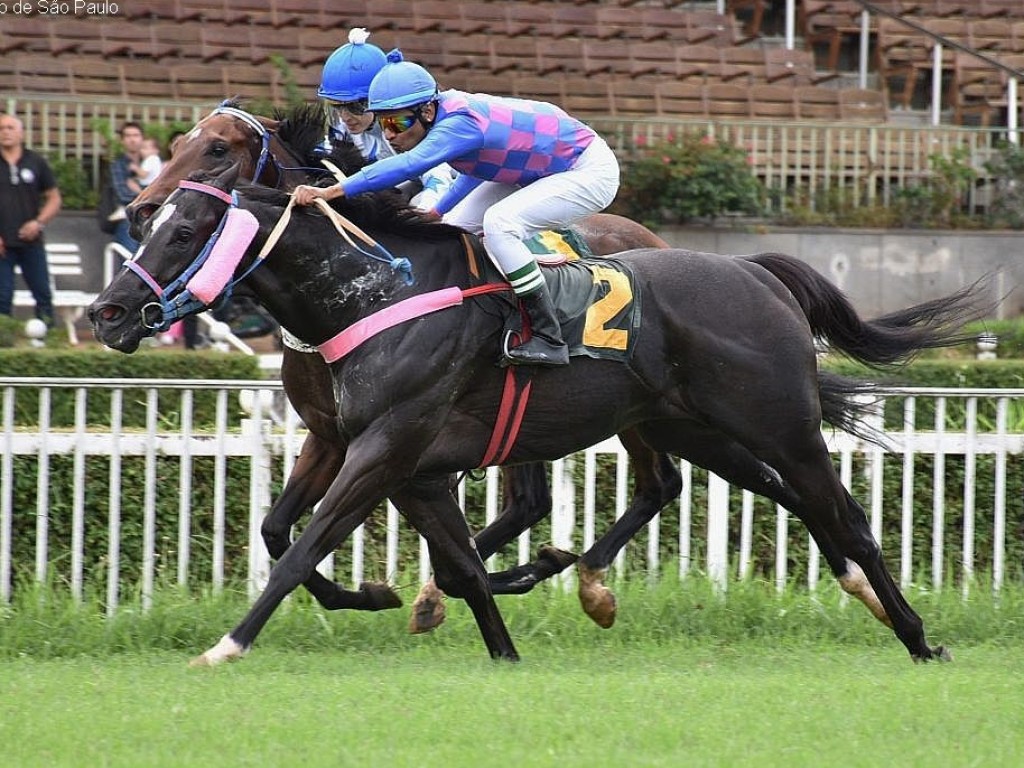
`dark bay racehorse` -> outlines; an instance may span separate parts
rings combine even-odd
[[[144,223],[189,173],[239,163],[242,177],[287,190],[322,173],[316,151],[324,133],[323,112],[316,106],[303,106],[273,120],[245,113],[237,103],[226,103],[198,123],[175,147],[159,178],[127,208],[140,241]],[[336,430],[333,386],[328,368],[316,354],[285,347],[281,375],[290,400],[310,431],[286,486],[265,520],[262,531],[270,554],[277,559],[289,546],[289,530],[301,514],[321,499],[342,463],[347,440]],[[744,257],[764,267],[785,284],[800,305],[815,335],[826,338],[833,348],[870,365],[885,366],[930,343],[928,329],[915,328],[922,322],[942,324],[943,318],[914,310],[933,310],[927,305],[861,324],[849,306],[837,299],[831,286],[811,270],[789,258],[771,253]],[[628,453],[635,481],[633,501],[623,515],[579,560],[579,593],[584,610],[603,628],[613,625],[616,610],[615,597],[602,581],[617,552],[667,503],[679,496],[681,478],[672,457],[650,450],[632,429],[619,435]],[[485,559],[550,512],[551,500],[544,466],[537,462],[503,468],[504,509],[495,521],[475,537],[478,550]],[[668,245],[650,230],[619,216],[599,214],[582,219],[575,227],[595,254],[605,255],[638,248],[662,248]],[[401,604],[387,585],[370,583],[353,592],[314,573],[309,586],[317,600],[327,608],[380,609]],[[542,547],[537,560],[489,577],[494,593],[520,593],[569,566],[576,557],[551,547]],[[429,583],[416,599],[410,625],[416,632],[430,629],[443,619],[443,606]],[[346,175],[365,163],[354,146],[337,146],[329,159]],[[853,429],[852,423],[837,425]]]
[[[145,223],[185,177],[198,170],[208,171],[238,163],[242,177],[285,190],[327,173],[317,153],[325,131],[323,112],[317,105],[299,107],[272,120],[245,112],[237,102],[225,102],[178,140],[159,177],[127,207],[136,238],[143,239]],[[316,353],[284,347],[281,375],[287,396],[309,430],[288,482],[263,523],[262,532],[270,554],[277,559],[288,548],[290,527],[322,497],[343,461],[345,443],[334,422],[334,393],[328,369]],[[634,434],[621,435],[636,477],[633,502],[609,533],[599,539],[580,561],[580,598],[586,612],[603,628],[613,625],[617,603],[602,578],[618,551],[668,502],[678,497],[682,480],[672,459],[651,451]],[[504,468],[505,504],[496,520],[475,536],[478,550],[485,559],[551,512],[551,500],[544,464],[532,463]],[[593,252],[600,255],[646,247],[668,247],[664,241],[645,227],[618,216],[599,214],[583,219],[575,228]],[[572,564],[577,557],[547,545],[540,550],[536,561],[490,576],[492,589],[498,594],[523,593]],[[400,605],[399,599],[385,584],[367,583],[354,593],[315,573],[311,592],[326,607],[376,610]],[[428,584],[415,602],[410,626],[416,631],[429,630],[443,619],[443,608],[435,591]],[[366,163],[354,145],[339,145],[327,159],[348,175]]]
[[[835,334],[880,359],[959,340],[956,321],[976,316],[976,288],[905,311],[921,322],[907,333],[871,328],[845,305],[836,305],[825,280],[807,281],[798,295],[756,262],[678,250],[652,250],[619,255],[643,308],[626,363],[579,356],[566,368],[536,372],[533,396],[507,463],[556,459],[631,427],[651,450],[675,454],[785,506],[806,524],[843,588],[863,599],[918,660],[946,657],[945,650],[927,645],[921,620],[904,599],[885,566],[862,509],[840,484],[820,432],[821,421],[844,425],[857,417],[852,397],[864,385],[817,373],[812,327],[832,322]],[[494,363],[498,339],[513,307],[508,293],[498,292],[460,299],[454,305],[381,332],[331,364],[339,428],[348,442],[343,464],[309,526],[273,567],[267,588],[242,622],[198,661],[212,664],[244,654],[281,599],[312,576],[316,564],[344,540],[383,498],[390,497],[428,541],[440,587],[468,601],[492,657],[517,658],[448,483],[449,474],[478,465],[486,450],[505,375]],[[408,307],[400,301],[456,295],[473,284],[460,231],[426,222],[382,195],[344,199],[338,208],[391,252],[409,257],[415,281],[410,285],[386,263],[338,239],[326,217],[301,209],[257,269],[253,260],[285,208],[287,196],[269,189],[242,187],[236,190],[240,207],[255,216],[259,233],[240,261],[246,284],[280,323],[311,344],[321,345],[385,307]],[[162,291],[190,268],[228,211],[239,170],[233,167],[203,184],[192,183],[170,197],[130,268],[118,275],[89,310],[98,339],[116,349],[133,352],[173,297]]]

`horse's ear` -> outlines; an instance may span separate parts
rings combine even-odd
[[[211,185],[224,191],[229,192],[233,190],[239,178],[242,163],[238,162],[227,167],[223,170],[217,173],[210,181]]]

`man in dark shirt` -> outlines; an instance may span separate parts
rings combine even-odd
[[[52,294],[43,237],[44,227],[60,212],[61,196],[51,169],[43,157],[23,147],[24,131],[21,121],[13,115],[0,112],[0,314],[11,315],[14,286],[14,267],[18,266],[36,302],[35,315],[49,325],[53,323]]]
[[[138,167],[141,160],[141,149],[143,138],[142,128],[138,123],[129,121],[123,124],[120,130],[120,138],[123,152],[111,164],[111,181],[117,200],[121,206],[127,205],[138,195],[142,188],[138,180]],[[117,222],[113,235],[114,240],[134,254],[140,244],[129,235],[129,223],[125,217]]]

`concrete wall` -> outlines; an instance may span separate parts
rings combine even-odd
[[[812,266],[843,289],[863,315],[873,316],[895,310],[952,292],[985,276],[991,276],[989,289],[994,303],[1002,297],[996,314],[1000,317],[1016,317],[1024,310],[1024,233],[1011,232],[913,231],[766,228],[757,232],[736,229],[670,228],[658,233],[674,246],[723,254],[747,254],[768,251],[782,252],[799,258]]]
[[[766,228],[757,232],[738,229],[670,228],[658,232],[674,246],[723,254],[746,254],[767,251],[779,251],[802,259],[842,288],[861,312],[870,317],[949,293],[990,273],[993,300],[1005,295],[997,313],[1003,317],[1015,317],[1024,311],[1024,233],[1007,232],[907,231]],[[103,288],[102,252],[109,238],[98,230],[93,212],[62,212],[45,233],[50,242],[79,242],[87,275],[77,284],[69,284],[65,287],[98,292]]]

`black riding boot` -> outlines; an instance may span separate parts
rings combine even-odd
[[[568,347],[562,339],[560,329],[546,284],[538,290],[520,298],[529,319],[532,334],[530,340],[511,349],[506,346],[505,355],[513,365],[561,366],[569,363]]]

